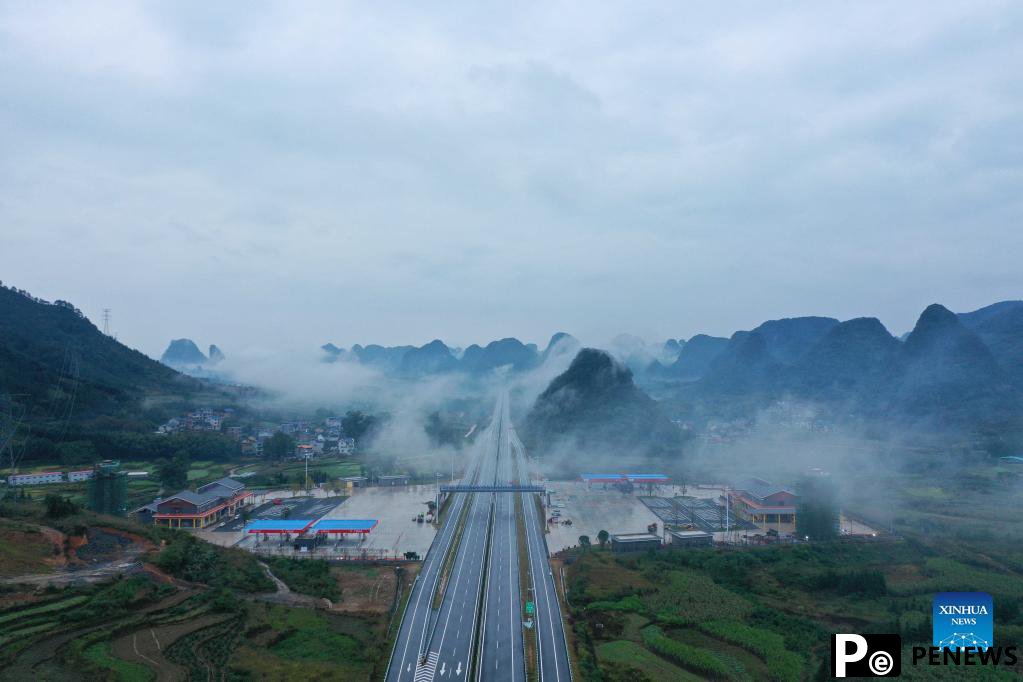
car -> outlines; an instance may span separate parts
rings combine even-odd
[[[272,500],[272,504],[277,505],[281,505],[284,503],[283,502],[282,498],[275,498]]]

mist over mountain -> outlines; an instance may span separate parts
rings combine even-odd
[[[460,361],[459,365],[462,370],[474,373],[481,373],[491,371],[499,367],[509,366],[514,370],[522,371],[531,369],[539,363],[541,358],[536,346],[532,344],[527,345],[514,338],[507,338],[492,342],[483,347],[474,344],[465,349]]]
[[[218,346],[211,344],[208,351],[208,359],[210,364],[217,364],[226,359],[224,354]]]
[[[704,334],[697,334],[682,345],[674,361],[666,366],[658,363],[650,368],[650,373],[655,376],[663,377],[671,380],[692,381],[704,376],[710,369],[713,362],[725,349],[730,341],[726,338],[709,336]]]
[[[810,316],[766,321],[751,331],[762,337],[768,354],[779,362],[786,364],[794,363],[840,322],[835,318]]]
[[[835,325],[815,344],[797,360],[788,378],[788,388],[799,396],[810,397],[828,402],[859,402],[868,396],[876,393],[898,365],[901,343],[875,318],[856,318]]]
[[[1023,389],[1023,301],[1016,300],[997,303],[972,312],[959,314],[959,319],[965,326],[978,335],[994,356],[999,365],[1017,387]]]
[[[568,333],[560,332],[553,336],[542,352],[532,343],[525,343],[513,337],[493,341],[483,346],[472,344],[461,352],[437,339],[420,347],[410,345],[387,347],[374,344],[363,346],[357,344],[348,351],[329,342],[321,347],[324,362],[353,361],[395,376],[418,377],[455,372],[460,372],[475,376],[482,376],[505,367],[514,372],[527,372],[540,366],[553,356],[568,353],[574,353],[579,347],[579,342]]]
[[[669,456],[678,454],[682,440],[682,433],[664,414],[657,403],[635,385],[631,371],[605,351],[584,347],[578,353],[566,371],[555,378],[536,399],[525,420],[522,431],[527,446],[540,457],[560,454],[566,457],[585,457],[622,455]],[[575,462],[576,467],[590,462]]]
[[[558,332],[553,334],[546,347],[542,353],[540,359],[541,364],[546,363],[550,357],[557,355],[575,355],[581,347],[581,343],[573,336],[565,332]]]
[[[656,377],[659,393],[671,395],[676,405],[688,405],[687,416],[698,419],[749,417],[779,401],[800,400],[821,410],[830,421],[852,419],[934,433],[957,431],[969,438],[997,444],[1016,442],[1023,433],[1023,401],[1011,375],[1017,350],[1013,333],[1019,306],[997,305],[960,317],[936,303],[922,313],[914,329],[900,342],[875,318],[860,318],[843,322],[827,318],[798,318],[765,322],[753,330],[736,332],[719,353],[712,347],[710,364],[699,379],[670,375],[667,367]],[[984,331],[999,346],[999,358],[966,323]],[[683,347],[677,366],[696,348],[695,338]]]
[[[186,338],[176,339],[171,341],[168,347],[161,356],[160,361],[165,364],[171,366],[202,365],[206,363],[208,359],[191,339]]]
[[[420,347],[411,349],[403,354],[399,370],[406,377],[417,377],[432,374],[451,372],[457,369],[459,364],[451,349],[442,340],[435,340]]]

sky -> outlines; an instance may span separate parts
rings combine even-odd
[[[937,301],[959,312],[1023,295],[1023,4],[1010,2],[683,3],[674,2],[414,3],[0,3],[0,280],[44,298],[70,300],[97,322],[107,307],[118,339],[157,357],[171,338],[187,337],[231,351],[361,343],[422,344],[436,337],[461,346],[509,336],[543,344],[556,330],[599,341],[626,331],[654,341],[752,328],[764,320],[799,315],[878,316],[896,335],[910,329],[924,306]]]

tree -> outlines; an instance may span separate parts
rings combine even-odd
[[[293,454],[295,444],[293,439],[288,435],[282,432],[278,431],[265,441],[263,449],[264,456],[276,460],[281,460]]]
[[[164,490],[168,491],[186,488],[188,481],[189,460],[187,453],[183,450],[178,452],[170,459],[162,458],[156,462],[156,476]]]
[[[601,548],[605,547],[609,539],[609,535],[608,531],[602,529],[598,532],[597,537],[598,542]]]
[[[60,443],[57,447],[61,463],[65,465],[73,465],[92,464],[100,458],[92,442],[88,440],[80,440]]]
[[[591,546],[591,541],[588,535],[580,535],[579,538],[579,544],[581,548],[586,549]]]
[[[798,501],[796,521],[798,535],[814,541],[824,541],[833,539],[838,535],[839,517],[837,489],[829,475],[811,475],[802,477],[797,485]]]
[[[378,423],[378,418],[372,415],[368,415],[358,410],[349,410],[341,420],[341,428],[345,435],[359,441],[366,437],[370,432]]]
[[[60,519],[75,514],[79,509],[77,505],[69,499],[59,495],[53,494],[47,494],[44,499],[44,502],[46,510],[45,514],[47,518],[54,519]]]

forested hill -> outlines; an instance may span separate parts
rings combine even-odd
[[[14,404],[28,422],[64,421],[90,419],[100,416],[125,414],[146,395],[179,395],[199,389],[202,384],[161,364],[105,335],[71,304],[63,301],[48,302],[33,297],[26,292],[0,286],[0,394],[6,405]]]
[[[545,391],[538,396],[523,425],[523,437],[531,451],[541,456],[551,453],[559,453],[573,459],[579,457],[599,457],[611,458],[624,455],[671,456],[678,454],[682,441],[682,433],[661,411],[656,402],[634,385],[632,372],[604,351],[585,348],[580,350],[567,370],[552,381]]]

